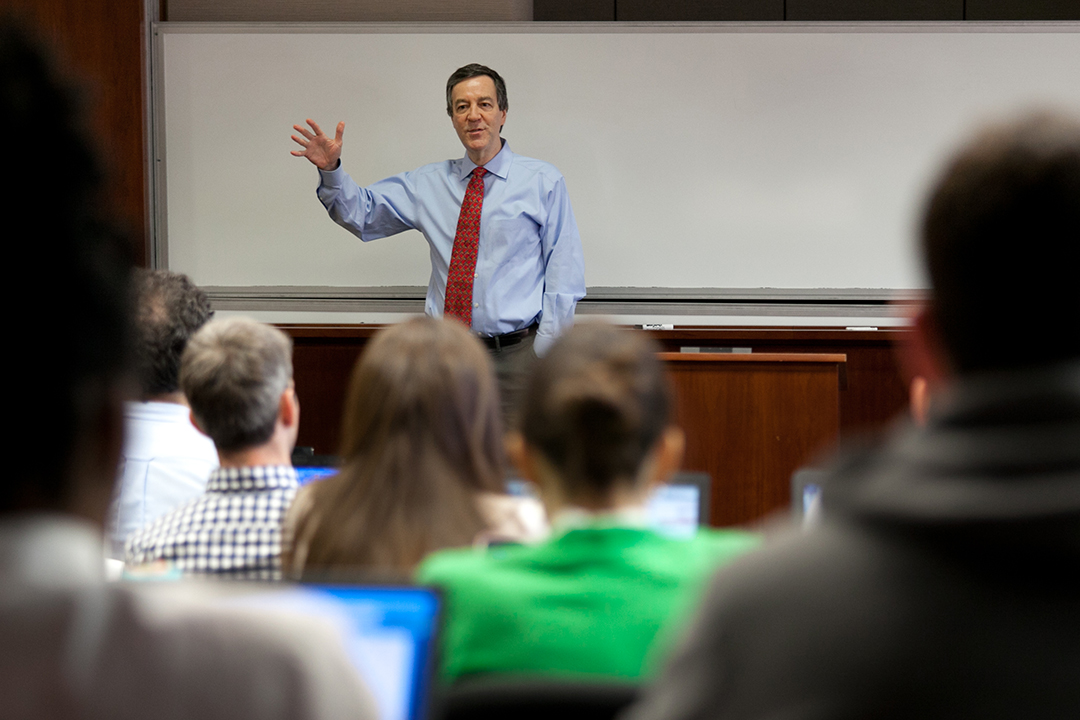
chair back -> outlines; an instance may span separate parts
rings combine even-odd
[[[613,720],[639,696],[639,686],[630,684],[584,682],[530,679],[526,680],[478,680],[458,682],[445,691],[432,716],[434,720]]]

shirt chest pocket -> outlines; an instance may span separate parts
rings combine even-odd
[[[504,216],[493,218],[484,233],[487,247],[485,254],[489,260],[498,262],[504,259],[539,256],[541,241],[541,225],[535,218],[525,212],[510,217]]]

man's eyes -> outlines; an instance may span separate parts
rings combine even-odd
[[[465,104],[461,104],[454,107],[455,113],[461,113],[465,112],[469,109],[469,105]],[[494,107],[494,102],[481,102],[477,104],[481,109],[488,110]]]

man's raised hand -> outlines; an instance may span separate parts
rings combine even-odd
[[[335,136],[333,140],[325,135],[317,123],[311,119],[306,119],[311,131],[300,125],[293,126],[300,136],[292,135],[291,139],[302,146],[303,150],[292,150],[291,155],[298,157],[305,157],[312,163],[323,170],[332,170],[337,167],[341,153],[343,133],[345,125],[343,121],[338,123]]]

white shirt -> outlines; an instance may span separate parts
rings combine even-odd
[[[102,581],[102,537],[92,525],[68,516],[43,514],[8,517],[0,523],[0,715],[6,719],[40,718],[179,719],[313,718],[370,720],[375,716],[371,698],[348,661],[340,642],[323,625],[292,616],[271,624],[248,615],[166,597],[150,597],[138,589]],[[170,595],[183,595],[180,583]]]
[[[169,512],[199,497],[204,493],[210,473],[219,466],[217,453],[212,441],[196,429],[189,420],[189,408],[181,404],[160,402],[132,402],[125,405],[126,440],[113,505],[107,525],[111,558],[122,558],[124,543],[130,534]]]

